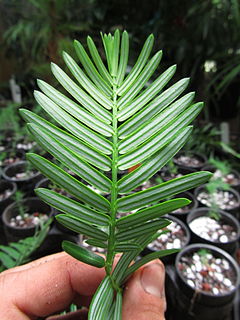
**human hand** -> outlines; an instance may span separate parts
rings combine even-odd
[[[93,267],[80,262],[63,252],[45,257],[22,266],[10,269],[0,274],[0,290],[1,294],[0,307],[0,320],[31,320],[50,315],[66,308],[73,302],[84,306],[88,306],[95,291],[103,278],[106,270]],[[123,320],[159,320],[164,319],[165,304],[164,287],[164,268],[162,264],[159,260],[154,260],[138,270],[130,279],[127,283],[124,293],[123,302]]]

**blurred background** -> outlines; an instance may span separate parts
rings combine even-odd
[[[227,122],[227,129],[230,133],[226,140],[233,146],[236,151],[239,147],[236,142],[239,128],[240,93],[239,95],[240,73],[240,0],[203,0],[199,1],[185,0],[153,0],[149,1],[141,0],[137,1],[121,0],[0,0],[0,103],[1,111],[5,111],[9,104],[15,103],[37,108],[33,99],[32,93],[36,85],[36,77],[54,83],[54,79],[50,71],[50,61],[54,61],[63,67],[61,53],[63,49],[75,57],[72,44],[72,39],[78,39],[84,44],[87,35],[91,35],[102,50],[100,31],[111,32],[118,28],[129,32],[131,45],[129,66],[133,63],[139,53],[145,39],[152,32],[155,37],[155,50],[162,49],[164,54],[159,72],[164,70],[169,66],[175,63],[179,66],[174,80],[184,77],[191,77],[190,90],[197,91],[197,99],[205,101],[206,107],[197,121],[205,127],[210,124],[217,128],[223,122]],[[2,113],[1,119],[5,120]]]

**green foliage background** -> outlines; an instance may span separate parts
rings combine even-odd
[[[179,67],[175,76],[181,78],[187,76],[191,77],[191,87],[196,90],[203,100],[210,104],[210,111],[204,115],[208,119],[211,114],[216,117],[230,118],[236,115],[239,109],[239,97],[224,93],[239,86],[239,75],[240,71],[239,58],[240,20],[240,7],[239,0],[203,0],[199,1],[185,0],[173,0],[165,1],[153,0],[149,2],[142,0],[138,1],[138,7],[133,1],[127,0],[120,1],[116,0],[83,0],[0,0],[0,10],[2,17],[0,24],[0,34],[1,48],[7,57],[13,59],[13,72],[24,91],[30,97],[32,90],[35,86],[34,78],[39,77],[49,81],[54,81],[50,74],[49,61],[61,63],[60,53],[63,49],[74,54],[70,39],[82,40],[90,33],[97,42],[98,31],[110,32],[118,28],[122,30],[127,29],[131,38],[132,51],[131,61],[135,60],[134,53],[150,32],[156,37],[156,46],[163,49],[166,54],[164,61],[165,67],[177,63]],[[204,65],[207,60],[216,61],[217,71],[209,75],[204,74]],[[224,104],[228,103],[229,107],[224,110],[219,106],[221,99],[224,99]],[[2,91],[5,87],[5,83],[1,83]]]

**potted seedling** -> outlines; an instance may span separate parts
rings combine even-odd
[[[12,164],[22,160],[24,159],[25,155],[22,151],[18,150],[10,149],[12,150],[6,150],[2,152],[1,151],[0,158],[0,166],[4,167]]]
[[[2,220],[2,214],[4,210],[13,200],[14,195],[17,189],[17,185],[13,182],[11,182],[3,180],[0,179],[0,243],[6,243],[6,238],[4,234]]]
[[[219,209],[213,213],[210,208],[205,208],[201,207],[191,211],[187,218],[187,223],[191,231],[191,237],[193,242],[197,243],[201,242],[209,244],[214,245],[227,251],[231,254],[234,255],[240,235],[240,226],[238,220],[232,215],[226,212]]]
[[[122,291],[125,281],[136,270],[150,260],[175,252],[175,250],[164,250],[152,253],[134,262],[144,247],[158,236],[158,231],[166,227],[171,222],[162,216],[188,204],[189,200],[180,198],[164,201],[169,197],[197,186],[207,181],[212,174],[205,172],[198,172],[165,182],[138,192],[132,191],[148,180],[166,164],[182,147],[190,135],[192,128],[190,124],[203,108],[203,103],[193,103],[194,93],[181,95],[187,86],[189,79],[183,79],[164,89],[176,70],[176,66],[172,66],[163,73],[157,76],[149,86],[145,86],[160,63],[162,52],[160,51],[150,58],[154,39],[151,34],[147,39],[136,63],[128,75],[126,75],[129,47],[129,36],[125,30],[121,35],[117,29],[114,34],[102,34],[103,45],[106,55],[106,67],[92,39],[88,36],[87,43],[89,54],[78,40],[73,43],[81,66],[67,53],[63,52],[63,58],[75,81],[55,64],[51,64],[53,75],[68,92],[68,96],[41,80],[37,81],[41,91],[35,91],[34,95],[37,101],[59,127],[28,110],[21,110],[22,115],[28,123],[28,129],[39,145],[82,180],[77,179],[52,162],[36,154],[31,153],[26,156],[34,166],[51,180],[81,202],[45,188],[36,189],[36,193],[41,199],[61,212],[56,219],[66,227],[85,236],[91,245],[106,249],[105,258],[89,250],[69,241],[63,242],[63,249],[77,259],[99,268],[105,268],[106,275],[92,299],[88,314],[89,320],[121,319]],[[88,186],[89,185],[110,195],[107,199]],[[113,270],[114,257],[119,252],[123,254]],[[134,212],[121,218],[117,218],[118,213]],[[119,172],[127,170],[123,177],[119,178]],[[128,170],[136,165],[133,171]]]
[[[230,317],[233,306],[234,300],[239,284],[240,276],[239,267],[234,259],[227,253],[223,250],[207,244],[193,244],[186,247],[177,254],[174,271],[171,275],[171,290],[167,291],[169,304],[174,309],[174,314],[178,314],[178,319],[199,320],[203,319],[208,320],[222,320]]]
[[[232,188],[239,190],[240,182],[240,175],[237,170],[232,169],[230,163],[227,161],[220,160],[216,158],[211,157],[208,161],[209,165],[206,165],[203,169],[203,170],[207,170],[213,173],[213,175],[212,179],[222,179],[223,182],[226,183]]]
[[[187,151],[180,151],[173,159],[173,160],[175,164],[184,168],[190,169],[194,171],[201,170],[204,166],[205,165],[207,160],[205,156],[201,154],[195,152]]]
[[[0,215],[1,215],[6,206],[11,202],[11,200],[17,189],[16,183],[3,180],[0,180]]]
[[[171,224],[165,228],[160,232],[158,237],[153,242],[149,243],[145,250],[144,249],[143,255],[146,255],[147,253],[154,252],[162,250],[171,249],[181,249],[188,245],[190,241],[190,233],[186,225],[182,221],[175,217],[171,215],[167,215],[167,217],[171,222]],[[171,264],[175,262],[176,253],[168,256],[161,258],[164,264]]]
[[[237,191],[230,187],[230,185],[223,180],[222,176],[212,178],[206,185],[199,187],[195,189],[194,194],[200,205],[210,207],[212,214],[217,214],[218,209],[220,209],[238,215],[238,209],[240,205],[240,197]]]
[[[37,198],[24,198],[24,194],[20,191],[15,192],[15,198],[13,203],[6,207],[2,215],[2,218],[4,227],[4,231],[6,235],[8,242],[17,241],[26,237],[33,235],[37,227],[46,221],[51,217],[52,213],[50,206],[45,203]]]
[[[42,177],[41,173],[34,168],[28,161],[20,161],[15,163],[14,163],[3,168],[2,175],[5,180],[16,183],[19,189],[30,196],[33,195],[33,189],[37,181]]]

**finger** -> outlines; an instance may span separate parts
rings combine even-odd
[[[4,319],[3,315],[6,310],[3,305],[8,306],[12,305],[13,310],[19,310],[30,317],[35,316],[42,317],[58,311],[68,306],[72,301],[76,295],[76,293],[85,296],[92,296],[105,275],[105,270],[93,267],[80,262],[65,253],[47,257],[47,260],[41,259],[33,263],[31,267],[26,266],[17,268],[17,272],[5,272],[0,275],[0,292],[5,292],[1,299],[1,305],[3,307],[0,311],[0,319]],[[28,319],[27,317],[19,317],[15,319]]]
[[[146,265],[135,273],[128,282],[124,292],[123,303],[123,320],[144,320],[148,319],[155,320],[163,320],[166,307],[165,294],[164,287],[165,273],[163,264],[158,260],[154,260],[154,261]]]

